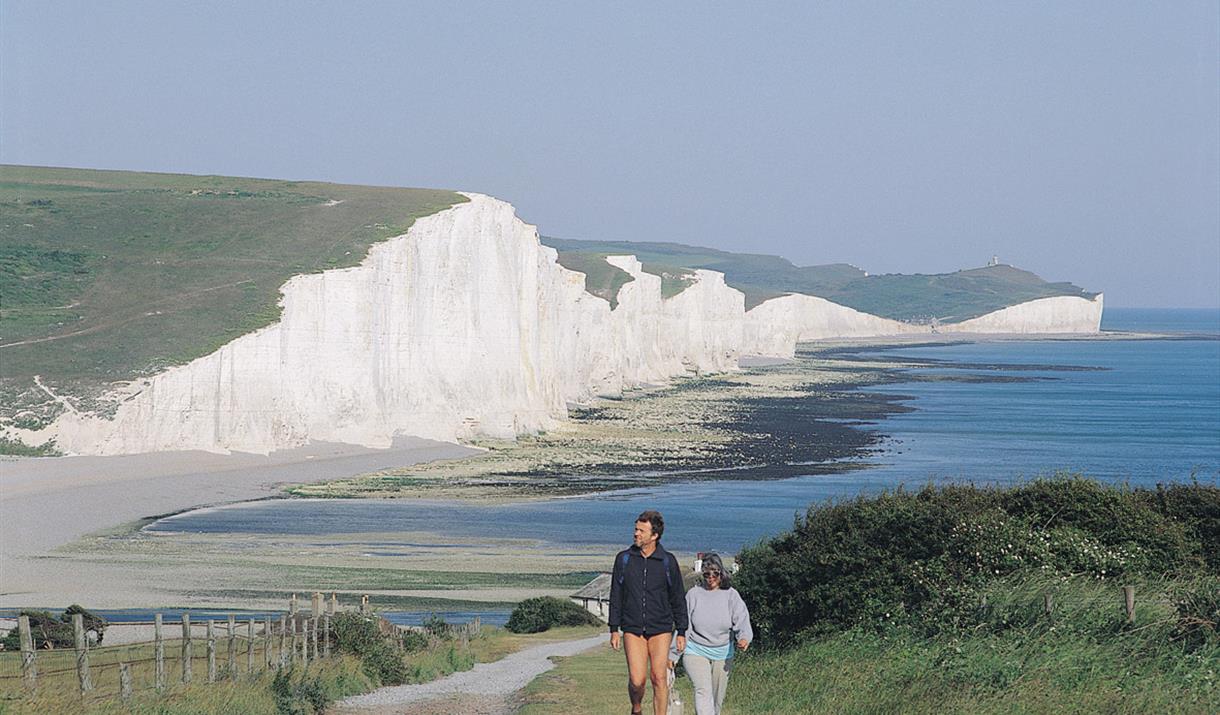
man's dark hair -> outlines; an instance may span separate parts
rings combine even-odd
[[[636,522],[649,522],[653,533],[657,536],[659,540],[664,530],[664,520],[660,512],[653,510],[646,510],[637,517]]]

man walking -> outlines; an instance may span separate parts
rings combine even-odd
[[[666,715],[668,702],[668,658],[673,632],[677,632],[676,650],[685,650],[688,619],[682,575],[676,558],[661,546],[660,538],[664,530],[664,521],[660,512],[649,510],[640,514],[635,523],[633,545],[616,556],[613,568],[609,607],[610,646],[616,650],[624,647],[629,672],[628,689],[633,715],[641,713],[647,678],[653,683],[654,715]]]

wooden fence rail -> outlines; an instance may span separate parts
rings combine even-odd
[[[330,658],[336,652],[331,618],[339,611],[338,597],[332,593],[328,602],[320,593],[314,593],[308,611],[298,611],[296,594],[290,600],[287,614],[278,617],[264,616],[260,626],[254,617],[240,625],[235,614],[220,622],[210,619],[205,622],[204,655],[196,652],[190,613],[182,613],[178,657],[167,657],[163,615],[157,612],[151,622],[115,624],[153,626],[153,640],[104,646],[90,644],[82,614],[72,614],[74,646],[71,650],[38,650],[28,616],[19,616],[17,625],[20,637],[20,674],[8,675],[0,670],[0,681],[18,677],[31,691],[44,681],[59,689],[65,686],[61,679],[75,673],[76,686],[83,697],[118,697],[127,702],[134,692],[148,690],[165,691],[172,672],[183,685],[193,683],[196,661],[202,661],[208,684],[229,681]],[[451,634],[465,641],[480,634],[480,621],[477,617],[470,623],[451,626]],[[382,620],[382,632],[398,645],[400,629]],[[359,613],[370,613],[367,596],[362,597],[356,609]],[[245,668],[240,667],[238,656],[244,642]]]

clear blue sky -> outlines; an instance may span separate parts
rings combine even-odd
[[[67,2],[0,0],[0,162],[235,175],[466,189],[506,198],[545,234],[571,238],[675,241],[781,255],[800,263],[850,262],[872,272],[941,272],[983,264],[990,256],[1106,294],[1108,306],[1220,307],[1220,4],[1212,0],[1065,2],[807,2],[767,5],[688,3],[479,3]]]

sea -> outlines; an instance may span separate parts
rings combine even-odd
[[[713,550],[729,554],[787,529],[811,505],[899,488],[916,489],[931,482],[1012,483],[1066,471],[1108,482],[1143,487],[1194,480],[1214,485],[1220,478],[1220,310],[1155,310],[1107,308],[1102,331],[1171,333],[1171,339],[1039,340],[954,344],[886,350],[885,355],[944,361],[924,370],[942,374],[1019,377],[1024,380],[913,381],[866,388],[909,396],[914,411],[893,415],[866,427],[885,436],[876,452],[855,460],[853,471],[772,481],[711,481],[510,504],[482,505],[453,500],[274,500],[211,508],[164,518],[145,528],[152,532],[322,535],[403,532],[403,545],[381,543],[370,558],[394,558],[410,550],[409,532],[439,532],[476,549],[479,540],[528,539],[555,557],[577,546],[604,545],[610,553],[630,542],[635,515],[647,508],[659,509],[666,517],[666,547],[687,552]],[[1002,371],[982,369],[979,364],[1016,366]]]

